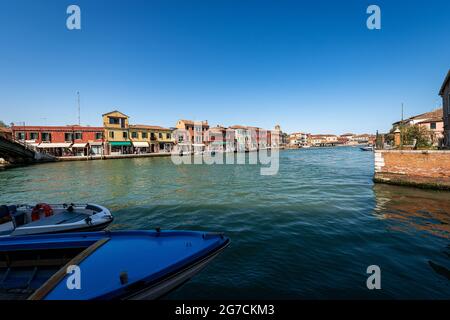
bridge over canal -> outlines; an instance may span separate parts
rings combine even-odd
[[[8,139],[0,135],[0,157],[12,164],[21,164],[34,163],[55,161],[57,159],[49,155],[40,153],[22,144]]]

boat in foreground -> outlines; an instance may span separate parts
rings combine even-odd
[[[104,229],[113,221],[113,217],[108,209],[102,206],[94,204],[53,204],[51,205],[42,203],[33,206],[27,205],[0,206],[0,237],[11,236],[32,235],[36,234],[70,232],[97,231]]]
[[[41,300],[68,300],[153,299],[158,298],[184,283],[203,268],[229,244],[230,240],[221,234],[186,231],[142,231],[92,232],[11,237],[0,238],[0,300],[20,299]],[[73,288],[72,279],[76,285],[77,270],[73,266],[78,266],[79,287]]]

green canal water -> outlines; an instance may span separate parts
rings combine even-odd
[[[16,168],[0,171],[0,203],[71,202],[91,202],[107,205],[116,217],[111,229],[146,229],[160,226],[164,229],[189,229],[225,232],[232,240],[231,246],[201,273],[183,286],[169,295],[166,299],[215,298],[361,298],[368,299],[391,298],[450,298],[450,193],[373,184],[373,154],[354,148],[289,150],[280,152],[280,172],[273,176],[261,176],[259,165],[174,165],[170,158],[155,158],[56,163]],[[378,265],[381,269],[381,290],[368,290],[366,286],[368,265]]]

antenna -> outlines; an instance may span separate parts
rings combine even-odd
[[[401,119],[400,136],[400,149],[403,149],[403,135],[404,119],[404,104],[402,101],[401,106]]]
[[[80,94],[78,90],[77,92],[78,108],[78,125],[81,125],[80,114]]]

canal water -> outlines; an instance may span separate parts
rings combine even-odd
[[[0,171],[0,203],[71,202],[92,202],[107,205],[116,217],[111,229],[144,229],[153,228],[222,231],[232,238],[232,245],[206,269],[179,289],[168,295],[166,299],[205,298],[284,298],[341,299],[420,298],[450,298],[450,193],[373,184],[373,154],[354,148],[335,148],[288,150],[280,152],[280,172],[273,176],[261,176],[259,165],[174,165],[170,158],[154,158],[44,164]],[[378,265],[381,269],[381,290],[368,290],[366,286],[368,265]]]

